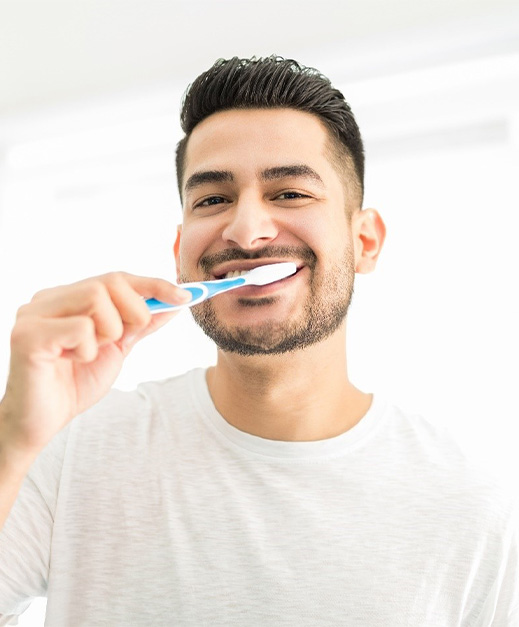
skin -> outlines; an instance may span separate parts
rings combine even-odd
[[[308,113],[287,109],[270,110],[232,110],[213,114],[195,128],[188,142],[183,186],[184,208],[183,226],[179,228],[175,251],[180,280],[197,280],[214,278],[227,270],[246,268],[275,261],[294,260],[300,269],[294,277],[267,287],[229,292],[210,301],[212,315],[218,325],[232,334],[244,334],[264,350],[275,343],[291,325],[303,322],[308,314],[308,303],[330,301],[330,290],[326,289],[325,277],[333,277],[351,259],[352,272],[366,273],[374,270],[385,236],[384,223],[376,210],[359,208],[355,185],[333,167],[327,131],[318,118]],[[292,441],[307,441],[333,437],[353,427],[367,411],[372,397],[354,387],[348,379],[346,356],[346,319],[329,336],[300,350],[279,354],[242,355],[219,348],[216,366],[208,370],[207,381],[215,406],[229,423],[241,430],[268,439]],[[303,173],[279,176],[280,168],[295,164],[317,174],[319,178]],[[353,277],[344,272],[332,299],[352,287]],[[214,176],[196,177],[200,172],[228,172],[217,181]],[[311,265],[302,251],[311,251],[314,261]],[[240,259],[260,254],[259,259]],[[279,251],[272,258],[267,256],[270,251]]]

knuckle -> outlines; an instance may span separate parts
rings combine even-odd
[[[91,337],[89,336],[95,335],[95,325],[94,321],[91,317],[85,316],[80,316],[77,320],[78,329],[82,336],[86,336]]]
[[[107,293],[105,285],[101,281],[97,280],[94,280],[86,282],[84,288],[87,299],[93,303],[97,303],[105,298]]]
[[[12,329],[10,339],[11,347],[16,347],[25,338],[26,332],[26,326],[23,321],[18,321]]]
[[[30,302],[32,303],[37,302],[47,297],[53,288],[46,288],[36,292],[33,296]]]
[[[136,317],[136,325],[141,328],[146,328],[149,324],[152,318],[151,312],[147,311],[143,311],[138,313]]]
[[[26,303],[26,304],[21,305],[18,309],[16,313],[16,321],[18,321],[22,318],[30,314],[31,308],[30,304]]]
[[[11,351],[16,352],[31,343],[30,339],[37,330],[36,328],[34,319],[26,316],[16,321],[14,326],[11,331],[10,341]]]
[[[114,341],[120,339],[124,332],[124,326],[122,320],[119,318],[114,318],[109,326],[106,326],[103,331],[103,335],[109,339]]]
[[[127,273],[120,271],[114,271],[105,275],[105,279],[108,284],[116,287],[122,284],[127,283]]]

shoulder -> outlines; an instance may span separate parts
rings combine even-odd
[[[162,412],[175,413],[186,407],[186,400],[190,395],[190,389],[197,370],[193,370],[173,377],[155,381],[149,381],[139,384],[134,390],[122,390],[114,388],[100,401],[73,421],[74,428],[89,429],[111,430],[115,427],[130,424],[134,421],[140,421],[152,418],[157,418]]]
[[[168,426],[182,421],[189,400],[191,381],[194,377],[196,371],[190,371],[181,375],[163,380],[142,383],[133,390],[124,390],[112,389],[96,404],[72,420],[47,446],[40,454],[33,465],[30,474],[35,480],[44,477],[53,477],[58,481],[65,463],[66,467],[77,466],[80,459],[103,460],[145,447],[151,440],[160,441]]]
[[[435,502],[454,517],[458,516],[478,523],[484,523],[487,529],[495,528],[504,533],[518,524],[519,501],[517,497],[517,487],[502,473],[466,445],[447,428],[417,414],[403,410],[395,406],[387,405],[381,433],[382,439],[390,450],[393,458],[397,459],[402,482],[408,481],[413,484],[416,492]]]

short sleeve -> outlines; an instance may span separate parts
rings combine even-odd
[[[519,509],[516,504],[514,511],[508,518],[508,532],[503,533],[503,549],[501,566],[495,577],[492,585],[487,594],[481,611],[476,622],[470,624],[476,627],[519,627]]]
[[[68,429],[65,429],[52,440],[35,461],[23,483],[17,499],[0,533],[0,624],[16,624],[14,617],[18,616],[26,610],[34,598],[46,596],[54,516]]]
[[[516,512],[506,561],[504,565],[504,569],[497,601],[496,610],[492,624],[492,627],[519,627],[519,516]]]

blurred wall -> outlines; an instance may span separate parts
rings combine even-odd
[[[174,147],[181,135],[177,119],[180,99],[187,83],[219,56],[277,52],[321,69],[341,89],[354,110],[366,142],[366,205],[378,208],[388,227],[387,242],[375,274],[358,277],[349,320],[348,351],[351,377],[356,384],[450,428],[464,445],[515,482],[519,468],[515,431],[519,415],[517,394],[518,364],[517,234],[519,225],[519,17],[503,3],[467,2],[434,4],[444,15],[418,11],[416,2],[377,3],[373,0],[362,5],[326,2],[319,6],[284,3],[276,14],[261,17],[273,27],[249,32],[231,28],[223,17],[203,21],[201,34],[182,26],[199,5],[179,4],[184,22],[169,25],[178,32],[179,67],[174,71],[162,61],[167,48],[143,46],[134,12],[122,19],[119,33],[108,20],[96,23],[85,2],[77,16],[64,4],[48,3],[62,18],[71,51],[91,53],[93,61],[76,75],[64,73],[53,89],[38,88],[46,76],[28,71],[31,58],[36,69],[44,65],[31,38],[19,37],[10,49],[21,53],[0,61],[5,77],[27,83],[0,111],[0,384],[6,382],[10,332],[17,307],[42,288],[117,269],[175,279],[172,246],[181,214],[174,174]],[[133,350],[116,384],[127,389],[142,380],[166,377],[215,362],[215,350],[185,312]],[[24,625],[43,624],[41,603],[21,620]],[[101,36],[120,44],[121,54],[109,58]],[[34,37],[45,12],[27,14]],[[102,4],[115,21],[122,9],[117,2]],[[113,65],[112,79],[102,69],[103,57]],[[197,54],[181,56],[191,43]],[[240,4],[225,3],[239,16]],[[145,82],[147,58],[149,71],[154,81]],[[167,37],[168,25],[156,31]]]

